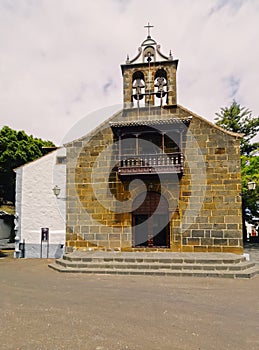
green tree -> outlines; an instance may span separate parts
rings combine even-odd
[[[243,197],[244,215],[245,219],[249,222],[251,221],[252,217],[258,217],[258,211],[259,189],[259,157],[254,155],[249,156],[241,156],[241,165],[242,187],[242,193]],[[252,180],[257,184],[256,188],[252,191],[248,189],[248,183]],[[245,211],[248,207],[249,211]]]
[[[220,113],[216,113],[217,117],[215,119],[217,125],[230,131],[243,134],[244,135],[241,141],[241,154],[248,156],[255,150],[259,147],[259,142],[252,142],[252,140],[257,134],[259,130],[259,118],[252,115],[252,113],[248,108],[241,107],[234,99],[230,107],[220,108]]]
[[[5,125],[0,131],[0,196],[5,200],[9,200],[13,202],[15,194],[15,174],[13,169],[38,158],[49,152],[49,149],[45,149],[42,147],[56,147],[51,141],[44,141],[38,138],[34,138],[32,135],[28,135],[23,131],[16,131]]]

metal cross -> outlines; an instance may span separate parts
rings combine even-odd
[[[150,25],[149,21],[148,23],[149,24],[143,27],[148,29],[148,37],[150,37],[150,28],[153,28],[155,26]]]

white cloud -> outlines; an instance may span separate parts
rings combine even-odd
[[[175,59],[179,57],[178,78],[178,102],[208,119],[213,120],[217,111],[231,102],[233,98],[253,111],[255,115],[259,115],[259,100],[257,94],[257,78],[259,74],[258,20],[259,12],[259,3],[255,0],[246,1],[236,0],[202,0],[198,1],[186,0],[164,0],[160,2],[152,0],[102,0],[92,1],[78,0],[74,1],[66,0],[61,1],[43,0],[34,1],[26,0],[1,0],[0,5],[0,38],[1,42],[0,61],[0,126],[7,125],[59,143],[68,130],[82,117],[94,110],[122,102],[122,82],[120,64],[124,63],[128,53],[133,58],[146,35],[146,31],[143,27],[149,20],[155,27],[150,31],[166,55],[171,48]]]

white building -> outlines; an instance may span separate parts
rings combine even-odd
[[[66,157],[64,148],[60,148],[32,162],[15,169],[16,175],[16,201],[15,230],[16,234],[15,241],[15,250],[14,257],[37,258],[58,258],[62,256],[65,248],[65,217],[66,195],[65,191],[66,175]],[[52,190],[56,186],[61,190],[57,197]],[[47,237],[43,237],[42,232],[46,227],[49,233]]]

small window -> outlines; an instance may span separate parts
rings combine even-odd
[[[151,46],[147,46],[144,51],[143,54],[143,62],[148,61],[146,62],[151,62],[155,61],[155,51],[153,47]]]
[[[59,156],[57,157],[56,158],[56,164],[66,164],[66,156]]]

